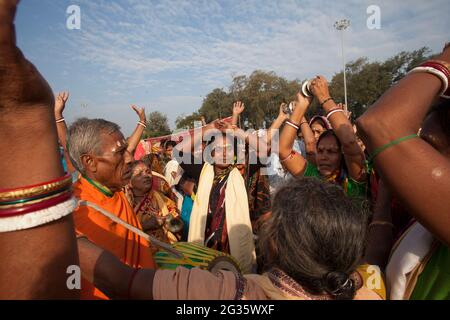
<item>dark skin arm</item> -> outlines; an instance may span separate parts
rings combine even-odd
[[[130,293],[128,290],[130,281],[133,273],[133,269],[120,261],[119,259],[109,252],[102,249],[85,238],[78,238],[78,247],[80,258],[80,265],[83,277],[92,283],[110,298],[117,299],[124,299],[149,300],[153,299],[152,289],[155,270],[149,269],[143,269],[138,271],[134,278]]]
[[[279,148],[279,156],[283,166],[294,176],[301,176],[305,172],[307,164],[306,160],[303,156],[296,152],[293,153],[293,145],[295,140],[297,136],[297,130],[293,127],[289,125],[285,125],[281,133]],[[301,123],[301,119],[303,118],[305,113],[311,102],[311,99],[304,97],[300,92],[297,96],[297,100],[295,103],[295,108],[290,118],[290,121],[298,125]]]
[[[64,156],[67,164],[67,168],[70,173],[74,173],[75,169],[71,163],[67,148],[67,133],[68,129],[65,121],[56,123],[58,137],[60,144],[64,150]],[[55,99],[55,119],[59,119],[63,118],[63,112],[65,108],[66,103],[69,97],[69,92],[59,92]]]
[[[130,153],[133,154],[141,139],[143,133],[144,133],[145,129],[142,125],[138,125],[137,126],[133,133],[128,139],[128,148],[127,148]],[[133,105],[132,104],[131,108],[135,111],[139,118],[139,121],[146,123],[146,119],[145,110],[144,108],[138,108],[137,106]]]
[[[393,226],[388,224],[392,223],[391,210],[392,195],[384,184],[382,180],[380,180],[379,189],[372,222],[369,228],[367,248],[366,251],[366,262],[370,264],[379,266],[383,271],[387,264],[393,243]]]
[[[344,112],[335,112],[329,119],[334,132],[338,138],[342,146],[342,149],[349,175],[353,180],[361,182],[367,179],[364,160],[365,160],[364,154],[357,142],[357,138],[354,132],[352,125],[347,116]],[[322,76],[319,76],[311,82],[311,91],[321,104],[330,97],[327,80]],[[329,100],[321,106],[327,114],[330,110],[337,108],[337,106],[333,100]]]
[[[0,137],[0,162],[2,166],[0,173],[0,189],[22,187],[54,179],[64,175],[58,150],[58,140],[54,112],[54,98],[50,87],[34,66],[27,60],[16,46],[14,21],[18,0],[0,0],[0,70]],[[0,233],[0,273],[2,277],[0,284],[0,299],[74,299],[79,297],[79,290],[67,290],[67,266],[78,265],[78,257],[72,217],[68,216],[53,223],[34,228],[16,232]]]
[[[304,116],[301,121],[301,127],[300,127],[303,137],[305,144],[306,153],[306,157],[307,161],[315,165],[316,165],[316,147],[317,143],[312,130],[308,122]]]
[[[450,197],[448,196],[450,188],[450,161],[432,147],[428,142],[416,138],[401,143],[382,152],[375,160],[375,167],[382,178],[399,199],[422,224],[439,239],[448,246],[450,245]],[[428,111],[436,99],[441,87],[441,80],[433,75],[425,73],[407,75],[383,95],[357,122],[358,131],[370,153],[373,153],[375,149],[399,138],[417,133]],[[450,48],[448,47],[437,59],[450,62]]]

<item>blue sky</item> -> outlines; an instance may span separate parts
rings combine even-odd
[[[106,118],[121,125],[125,134],[131,133],[136,123],[136,116],[129,106],[133,104],[145,107],[148,112],[156,110],[167,113],[172,127],[177,116],[191,113],[200,107],[204,97],[214,88],[228,88],[233,76],[250,73],[256,69],[272,71],[289,79],[302,79],[320,74],[329,78],[341,69],[340,37],[332,25],[336,19],[349,18],[352,24],[345,36],[347,61],[364,55],[372,60],[381,60],[404,50],[413,50],[426,45],[436,52],[441,50],[445,41],[449,41],[450,19],[450,2],[446,0],[419,1],[311,0],[272,0],[182,1],[118,0],[21,0],[16,22],[19,46],[28,58],[36,65],[55,91],[70,90],[71,98],[66,111],[66,118],[69,122],[81,116]],[[66,25],[66,8],[72,4],[81,7],[81,30],[67,30]],[[379,5],[381,12],[381,30],[369,30],[366,25],[368,5]]]

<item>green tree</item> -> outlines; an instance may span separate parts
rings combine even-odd
[[[195,123],[200,122],[202,117],[199,112],[194,112],[193,114],[189,115],[184,115],[177,117],[176,122],[175,120],[176,128],[179,129],[190,129],[194,128],[195,124]]]
[[[168,119],[167,116],[158,111],[154,111],[154,112],[149,113],[147,117],[147,127],[145,131],[144,130],[143,138],[157,137],[166,135],[171,134],[171,131],[168,123]]]
[[[364,113],[370,105],[371,105],[386,91],[394,84],[402,78],[411,69],[429,58],[430,48],[424,47],[411,52],[401,52],[383,62],[369,62],[367,58],[360,58],[347,64],[346,69],[348,97],[348,109],[353,112],[354,118],[358,117]],[[336,73],[330,82],[330,95],[334,98],[336,102],[344,102],[343,72]]]

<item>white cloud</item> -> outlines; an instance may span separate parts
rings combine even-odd
[[[329,77],[341,69],[340,40],[338,32],[332,28],[334,20],[345,17],[352,20],[352,25],[345,35],[346,50],[348,60],[364,56],[374,59],[384,59],[403,50],[412,50],[426,45],[437,51],[448,38],[450,23],[447,17],[450,7],[447,0],[429,1],[357,1],[296,1],[292,0],[274,1],[249,0],[245,1],[164,1],[156,2],[145,0],[97,1],[79,0],[82,11],[82,30],[60,39],[62,53],[73,61],[97,72],[86,76],[94,77],[107,84],[107,96],[132,102],[137,97],[129,96],[129,92],[149,90],[152,94],[146,100],[168,112],[173,124],[177,115],[194,110],[202,102],[198,95],[205,95],[214,87],[228,87],[232,74],[248,74],[257,69],[273,71],[290,79],[311,77],[319,73]],[[382,29],[371,31],[366,28],[366,7],[375,3],[381,7]],[[107,108],[106,103],[97,103],[98,109]],[[174,91],[174,97],[169,98],[170,91]]]

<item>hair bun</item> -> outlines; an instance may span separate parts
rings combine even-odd
[[[353,281],[348,274],[338,271],[333,271],[326,274],[323,279],[324,288],[328,293],[337,299],[342,300],[352,300],[355,294],[355,289]]]

